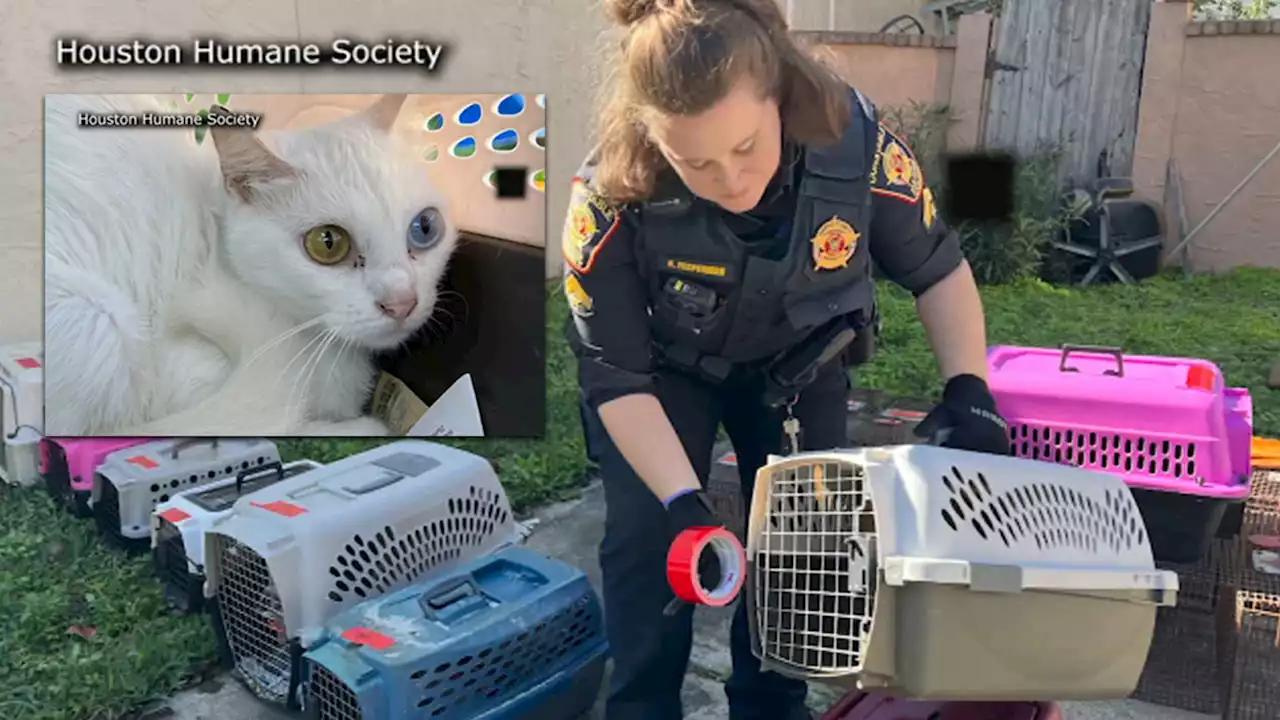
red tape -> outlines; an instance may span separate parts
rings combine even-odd
[[[734,601],[744,585],[746,572],[746,561],[745,550],[735,535],[722,527],[695,527],[681,532],[669,548],[667,562],[667,578],[672,590],[678,598],[686,602],[714,607],[723,607]],[[713,588],[704,587],[698,573],[698,561],[706,551],[715,552],[722,570],[719,584]]]

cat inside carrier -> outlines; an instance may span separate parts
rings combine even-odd
[[[28,486],[40,482],[40,441],[43,431],[43,352],[41,343],[21,343],[0,347],[0,481],[13,485]]]
[[[426,441],[406,440],[384,445],[271,485],[237,501],[230,512],[212,522],[205,538],[206,593],[212,597],[212,617],[225,660],[256,696],[296,707],[302,653],[319,638],[325,623],[342,610],[404,587],[432,572],[442,572],[522,540],[507,499],[489,460],[464,451]]]
[[[159,440],[121,449],[109,454],[95,474],[92,507],[96,522],[104,537],[117,546],[133,552],[144,552],[150,548],[152,515],[156,505],[167,502],[180,491],[203,486],[222,478],[235,477],[239,472],[281,461],[274,442],[256,438],[189,438]]]
[[[225,477],[195,489],[179,491],[172,499],[157,506],[152,517],[152,557],[154,570],[161,582],[169,605],[180,613],[197,613],[203,609],[205,573],[204,568],[204,536],[213,521],[231,511],[236,501],[270,485],[323,466],[311,460],[301,460],[285,464],[273,461],[261,466],[241,470],[233,477]]]

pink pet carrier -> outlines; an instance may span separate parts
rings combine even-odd
[[[109,454],[117,450],[141,444],[149,440],[145,438],[102,437],[98,438],[44,438],[41,443],[41,471],[47,488],[54,500],[79,517],[91,517],[90,501],[95,471]]]
[[[1250,494],[1252,417],[1252,401],[1247,389],[1226,387],[1221,370],[1211,362],[1196,359],[1124,355],[1120,349],[1064,345],[1059,349],[994,346],[988,353],[990,385],[1000,412],[1008,420],[1014,455],[1117,474],[1131,487],[1144,520],[1156,561],[1191,563],[1203,556],[1215,534],[1236,535],[1244,501]]]
[[[822,716],[822,720],[1063,720],[1061,709],[1056,703],[1046,702],[953,702],[900,700],[878,693],[853,692],[845,697]]]

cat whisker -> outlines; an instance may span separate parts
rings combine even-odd
[[[444,315],[452,322],[457,322],[458,320],[457,316],[448,309],[444,307],[437,306],[431,316]]]
[[[466,297],[459,292],[451,290],[440,291],[437,297],[437,301],[435,310],[448,312],[447,308],[441,306],[441,301],[449,298],[456,297],[461,303],[464,317],[469,315],[469,304]]]
[[[444,335],[445,328],[433,314],[427,318],[425,325],[427,331],[428,339],[432,337],[442,338]]]
[[[309,394],[309,390],[311,378],[323,359],[326,352],[331,345],[339,339],[337,334],[331,329],[326,329],[323,340],[317,347],[312,356],[303,366],[302,370],[295,380],[289,396],[289,402],[292,406],[292,399],[295,392],[299,392],[299,400],[301,404]],[[305,407],[300,409],[305,413]]]
[[[312,337],[280,370],[274,385],[278,386],[283,381],[286,374],[295,362],[306,353],[315,344],[324,340],[330,330],[326,329]]]
[[[246,367],[252,364],[270,349],[299,333],[316,326],[322,322],[322,316],[317,317],[300,324],[280,334],[257,349],[244,364]]]
[[[351,345],[351,341],[344,337],[341,341],[339,348],[332,359],[331,366],[329,371],[325,378],[324,385],[328,387],[335,371],[343,354]]]

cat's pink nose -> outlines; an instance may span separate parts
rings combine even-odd
[[[389,295],[377,305],[382,313],[396,320],[405,320],[418,305],[418,296],[413,290],[396,292]]]

